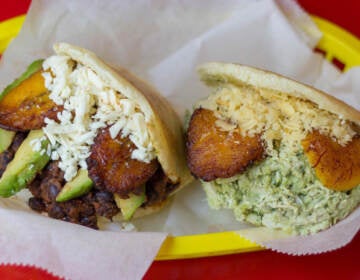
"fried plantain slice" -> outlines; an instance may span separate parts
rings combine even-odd
[[[194,176],[200,178],[205,181],[211,181],[217,178],[228,178],[243,172],[250,164],[263,158],[264,154],[264,149],[259,135],[252,137],[244,137],[237,131],[224,131],[216,125],[217,119],[212,111],[200,108],[195,110],[191,118],[187,134],[186,148],[187,148],[186,154],[189,167]]]
[[[133,193],[137,194],[138,191],[142,190],[142,186],[149,180],[159,167],[159,163],[156,159],[148,163],[142,162],[131,158],[132,151],[137,148],[128,137],[122,138],[120,134],[113,140],[110,135],[109,127],[101,130],[96,137],[90,151],[91,153],[87,160],[89,176],[93,181],[96,187],[110,192],[119,194],[123,198],[128,198],[128,193]]]
[[[0,101],[0,127],[11,130],[20,131],[24,131],[36,129],[39,129],[45,125],[44,120],[45,118],[56,119],[57,113],[62,110],[62,106],[57,106],[49,97],[49,93],[45,86],[45,82],[41,70],[36,72],[17,86],[9,91]]]
[[[316,175],[324,186],[330,189],[338,191],[344,191],[352,189],[360,184],[360,136],[355,136],[346,146],[342,146],[327,136],[321,134],[317,131],[308,134],[302,142],[302,146],[309,162],[315,170]]]

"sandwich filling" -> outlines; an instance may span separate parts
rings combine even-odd
[[[224,179],[217,179],[211,182],[205,182],[204,186],[210,207],[217,209],[233,209],[236,219],[260,226],[264,226],[275,229],[281,229],[290,233],[303,234],[311,234],[327,228],[344,218],[355,209],[360,202],[360,186],[356,187],[349,191],[345,192],[331,190],[323,186],[316,176],[314,170],[308,162],[303,152],[293,153],[281,146],[276,155],[267,158],[262,162],[247,169],[245,173]]]
[[[46,125],[43,129],[51,145],[51,160],[59,160],[59,167],[64,173],[64,178],[68,181],[75,177],[79,168],[87,169],[86,159],[90,156],[90,148],[99,130],[108,126],[112,140],[120,134],[122,138],[128,137],[136,147],[131,154],[131,158],[147,163],[151,162],[156,156],[147,128],[146,120],[137,103],[125,97],[111,88],[91,69],[74,61],[70,57],[63,55],[54,55],[45,60],[43,64],[45,83],[46,88],[50,91],[50,99],[58,105],[63,106],[63,110],[57,114],[58,121],[47,118],[45,120]]]
[[[133,217],[152,213],[163,206],[168,197],[179,185],[177,174],[172,174],[172,163],[166,150],[181,143],[165,130],[166,124],[173,129],[174,134],[180,133],[179,123],[175,122],[174,113],[169,109],[154,111],[155,108],[162,106],[162,102],[154,91],[144,83],[125,71],[118,75],[89,52],[80,48],[59,43],[54,49],[69,55],[54,55],[45,60],[40,59],[30,64],[24,73],[0,93],[0,165],[0,197],[10,197],[25,188],[29,189],[33,196],[28,201],[30,207],[37,212],[46,212],[48,216],[98,229],[97,217],[102,216],[111,219],[120,212],[123,220],[129,220]],[[175,151],[174,157],[182,162],[181,153]],[[161,122],[165,115],[174,122]],[[183,168],[180,164],[179,172]]]
[[[211,112],[216,116],[214,131],[227,135],[213,148],[208,142],[206,150],[218,150],[226,145],[230,147],[229,157],[237,151],[225,142],[239,134],[249,143],[254,139],[260,139],[263,150],[263,157],[249,157],[248,164],[236,173],[213,177],[209,180],[191,166],[194,156],[189,155],[193,151],[207,153],[197,148],[196,142],[204,141],[206,135],[196,138],[188,134],[188,155],[192,172],[203,181],[209,204],[214,209],[224,208],[233,210],[236,218],[239,220],[299,234],[311,234],[327,228],[351,213],[360,203],[360,185],[357,176],[360,166],[356,155],[349,155],[340,163],[331,162],[334,172],[323,171],[324,159],[329,161],[339,153],[359,153],[358,137],[355,125],[330,112],[321,109],[312,102],[269,90],[230,86],[218,88],[208,99],[199,102],[190,122],[188,132],[195,131],[196,114],[201,110]],[[247,156],[256,150],[261,151],[258,140],[255,145],[248,145]],[[211,164],[224,154],[219,155],[213,154]],[[326,142],[329,146],[323,147],[323,151],[317,147]],[[354,185],[342,187],[349,180]],[[315,141],[324,136],[328,141]],[[241,138],[237,137],[235,142],[241,142]],[[212,134],[211,129],[207,128],[207,133]],[[332,181],[327,187],[323,184]],[[226,161],[227,156],[220,161]],[[352,150],[348,147],[357,147]],[[315,154],[312,159],[311,152]]]
[[[336,140],[339,144],[344,145],[348,143],[356,133],[351,124],[337,116],[327,111],[319,109],[315,104],[298,98],[264,89],[257,89],[242,87],[241,89],[235,86],[230,85],[219,89],[207,99],[199,102],[198,106],[213,111],[218,118],[226,121],[218,121],[217,124],[224,130],[231,130],[235,128],[240,128],[243,135],[250,136],[261,133],[261,137],[265,144],[267,154],[272,154],[276,149],[273,144],[277,141],[281,141],[283,145],[295,152],[299,149],[299,145],[309,132],[316,130],[323,134],[327,135]],[[229,127],[229,123],[234,125]]]

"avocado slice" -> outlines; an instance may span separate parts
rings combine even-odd
[[[11,144],[15,136],[15,132],[14,131],[10,131],[0,128],[0,153],[1,153],[7,150]]]
[[[92,180],[88,177],[88,171],[84,169],[80,169],[77,174],[75,178],[65,184],[65,185],[57,196],[56,199],[57,202],[64,202],[69,200],[80,196],[85,194],[90,191],[91,187],[92,189],[93,184]]]
[[[121,210],[123,217],[126,221],[130,220],[135,212],[145,201],[146,199],[145,188],[144,186],[144,190],[140,195],[130,194],[129,193],[129,198],[125,199],[122,199],[119,195],[115,194],[114,193],[114,198],[117,205]]]
[[[33,180],[38,172],[41,171],[48,162],[50,158],[46,151],[49,142],[45,137],[43,130],[32,130],[17,150],[13,159],[6,168],[0,180],[0,196],[7,197],[11,196],[27,186],[27,184]],[[38,151],[33,150],[34,142],[41,140],[41,149]]]
[[[9,92],[16,87],[22,82],[41,69],[44,60],[42,59],[40,59],[33,62],[28,66],[26,70],[21,76],[16,79],[3,90],[0,95],[0,100]]]

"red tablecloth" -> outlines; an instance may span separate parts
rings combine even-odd
[[[333,252],[312,256],[294,257],[267,251],[239,254],[226,256],[174,261],[155,261],[145,276],[145,279],[281,279],[337,279],[356,280],[360,279],[360,270],[358,262],[360,258],[360,234],[347,246]],[[351,32],[360,38],[360,23],[359,18],[360,0],[332,1],[300,0],[299,3],[310,13],[326,18]],[[0,265],[0,279],[58,279],[41,270],[34,268]],[[26,12],[30,2],[29,0],[1,0],[0,21]]]

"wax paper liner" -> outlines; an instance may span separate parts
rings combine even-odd
[[[175,1],[54,1],[34,0],[21,33],[12,43],[0,63],[0,88],[4,87],[24,70],[27,64],[38,58],[52,55],[52,44],[58,41],[64,41],[88,48],[113,65],[119,64],[153,83],[169,101],[181,117],[199,99],[208,95],[209,91],[199,80],[195,70],[200,63],[211,61],[220,61],[242,63],[274,71],[320,88],[324,88],[346,100],[356,100],[360,88],[357,82],[359,74],[354,70],[350,80],[348,76],[341,77],[339,72],[311,50],[318,37],[318,32],[311,21],[307,21],[305,30],[316,30],[304,32],[288,20],[292,14],[305,15],[293,1],[286,3],[286,10],[281,10],[282,3],[271,1]],[[194,182],[176,195],[173,203],[156,215],[134,220],[135,227],[144,233],[118,233],[109,231],[98,232],[79,226],[50,219],[29,211],[25,200],[1,199],[0,221],[3,225],[0,229],[0,262],[21,263],[40,266],[60,275],[74,279],[100,278],[105,279],[120,278],[137,279],[143,275],[151,263],[167,234],[182,235],[231,230],[240,230],[241,234],[252,240],[257,239],[243,231],[260,231],[246,224],[237,222],[230,211],[223,210],[217,211],[208,208],[204,193],[199,182]],[[315,235],[309,239],[325,238],[328,242],[311,250],[310,244],[302,237],[295,239],[302,244],[309,244],[308,248],[294,247],[293,242],[274,240],[275,234],[270,242],[258,237],[257,242],[273,249],[291,254],[298,254],[323,252],[345,245],[358,230],[358,214],[355,218],[349,217],[341,224],[348,235],[339,234],[335,242],[330,234]],[[291,13],[291,6],[298,11]],[[312,37],[304,41],[304,36]]]

